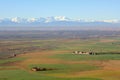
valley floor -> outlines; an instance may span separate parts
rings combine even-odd
[[[16,57],[17,58],[23,58],[24,60],[12,62],[6,63],[1,65],[0,70],[0,80],[14,80],[14,79],[18,80],[22,80],[29,79],[29,76],[33,77],[29,80],[33,80],[34,77],[37,76],[35,79],[40,79],[42,78],[38,76],[43,76],[44,78],[42,79],[47,80],[52,80],[52,78],[56,80],[56,78],[64,80],[70,80],[74,79],[79,80],[119,80],[120,78],[120,60],[87,60],[80,60],[82,61],[76,60],[68,60],[57,58],[51,58],[51,56],[65,54],[71,54],[71,51],[40,51],[42,52],[37,52],[26,54],[21,54]],[[41,71],[35,72],[30,69],[34,66],[49,68],[54,68],[57,70],[49,71]],[[22,70],[24,75],[21,76],[21,78],[17,77],[13,77],[15,76],[21,74],[19,73],[23,74],[21,72]],[[10,72],[13,70],[13,71],[11,74]],[[88,56],[90,55],[85,55]],[[80,56],[79,54],[78,56]]]

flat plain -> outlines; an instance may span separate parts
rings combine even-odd
[[[9,32],[12,34],[10,34],[6,32],[5,33],[1,31],[0,33],[2,33],[0,36],[1,37],[0,42],[0,80],[120,80],[120,51],[120,39],[119,37],[120,33],[118,32],[112,32],[90,31],[61,31],[55,32],[53,31],[47,32],[42,31],[42,32],[37,31],[37,32],[32,31],[30,32]],[[91,51],[98,54],[94,55],[85,55],[73,54],[74,51],[80,51],[87,52]],[[32,71],[33,66],[34,67],[38,67],[46,69],[47,70],[41,71]],[[16,33],[18,34],[13,34]]]

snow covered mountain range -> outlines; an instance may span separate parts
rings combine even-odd
[[[5,18],[1,19],[0,17],[0,26],[114,26],[112,25],[119,26],[120,24],[120,20],[115,20],[117,19],[111,20],[100,20],[102,21],[98,20],[100,21],[92,20],[77,19],[73,19],[63,16],[55,16],[57,17],[52,17],[42,18],[44,17],[36,18],[22,18],[18,17],[12,18]]]

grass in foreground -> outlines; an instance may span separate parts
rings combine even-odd
[[[88,78],[90,77],[86,78],[61,78],[55,77],[45,76],[38,74],[34,73],[30,73],[22,70],[3,70],[5,71],[0,71],[1,76],[0,74],[0,80],[101,80],[103,79],[92,78]]]

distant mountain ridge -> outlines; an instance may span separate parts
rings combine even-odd
[[[99,21],[93,20],[87,20],[77,19],[73,19],[63,16],[55,16],[57,17],[52,17],[42,18],[44,17],[36,18],[22,18],[18,17],[12,18],[6,18],[0,19],[0,26],[120,26],[120,20],[115,20],[117,19],[113,20],[103,20]]]

